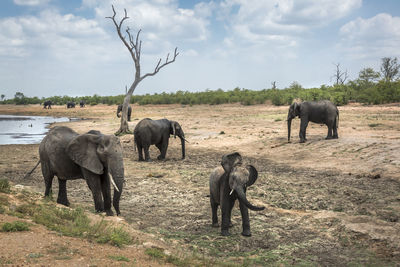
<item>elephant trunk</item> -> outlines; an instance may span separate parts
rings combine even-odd
[[[120,215],[119,203],[121,195],[123,190],[124,178],[124,168],[122,158],[117,160],[112,160],[113,164],[109,165],[109,171],[111,175],[110,180],[111,183],[114,188],[113,201],[113,205],[117,215]]]
[[[261,206],[260,207],[252,205],[248,200],[247,201],[246,195],[242,187],[239,186],[233,189],[236,191],[239,201],[245,205],[249,209],[257,211],[264,210],[265,207]]]
[[[182,154],[182,159],[185,159],[185,141],[184,137],[182,138],[181,136],[180,140],[181,138],[181,142]]]
[[[287,120],[288,136],[288,142],[290,142],[291,130],[291,124],[292,120],[293,119],[289,118]]]

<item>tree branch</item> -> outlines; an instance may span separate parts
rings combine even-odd
[[[153,76],[158,73],[160,69],[161,69],[167,65],[174,62],[176,58],[179,54],[179,52],[177,52],[177,46],[174,51],[174,54],[173,59],[169,60],[169,54],[167,55],[166,60],[162,65],[161,62],[162,59],[160,58],[153,72],[152,73],[148,73],[143,76],[142,76],[140,80],[142,80],[147,77],[152,76]]]
[[[122,34],[121,31],[122,25],[125,20],[129,18],[127,15],[127,12],[125,8],[124,11],[124,16],[120,21],[118,24],[115,18],[116,16],[116,12],[114,7],[112,4],[113,16],[109,17],[105,17],[112,20],[115,26],[119,37],[129,51],[134,61],[136,62],[135,54],[133,52],[134,47],[130,45]],[[129,39],[131,39],[131,35],[129,31],[129,26],[126,31],[128,34]]]

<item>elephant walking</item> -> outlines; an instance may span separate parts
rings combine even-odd
[[[128,110],[127,117],[128,121],[131,121],[131,117],[132,109],[130,105],[128,105]],[[122,111],[123,107],[122,103],[121,105],[118,105],[117,110],[117,117],[120,118],[120,114]]]
[[[43,103],[43,108],[46,109],[51,109],[51,105],[53,104],[51,100],[48,100]]]
[[[331,102],[326,100],[316,102],[314,101],[309,101],[298,103],[293,103],[290,107],[288,113],[287,119],[288,133],[288,142],[290,142],[291,128],[291,120],[297,116],[301,119],[299,136],[300,138],[300,143],[304,143],[307,139],[306,138],[306,129],[310,121],[316,123],[325,124],[328,128],[328,133],[326,139],[338,139],[338,134],[337,130],[339,121],[339,112],[336,106]]]
[[[212,227],[219,227],[217,213],[219,204],[221,207],[222,218],[221,227],[221,235],[225,236],[229,235],[229,228],[231,225],[231,212],[234,206],[236,199],[238,199],[242,218],[242,236],[251,236],[249,216],[248,209],[259,211],[265,208],[252,205],[247,199],[246,194],[246,188],[254,184],[259,174],[253,165],[242,166],[242,156],[236,152],[235,153],[224,155],[221,162],[222,167],[217,167],[210,176],[209,184],[210,186],[210,201],[212,212]]]
[[[150,161],[149,149],[150,145],[156,145],[160,152],[160,155],[156,158],[160,160],[165,159],[169,141],[170,135],[173,135],[175,139],[177,135],[181,140],[182,155],[182,159],[186,158],[185,157],[185,140],[184,133],[181,127],[178,122],[165,119],[155,120],[145,118],[139,122],[136,126],[134,130],[134,139],[135,145],[138,150],[138,155],[139,161],[144,161],[142,160]],[[143,158],[142,150],[144,152],[145,158]]]
[[[119,203],[124,181],[124,170],[122,152],[122,147],[118,138],[112,135],[104,135],[97,131],[91,131],[85,134],[80,135],[68,127],[63,126],[59,126],[51,129],[42,141],[39,147],[39,151],[41,167],[46,187],[45,192],[45,197],[50,195],[54,175],[58,176],[59,188],[57,203],[69,206],[67,195],[66,181],[82,178],[85,179],[93,195],[95,208],[97,212],[105,211],[108,216],[114,215],[111,209],[111,200],[110,181],[115,188],[113,198],[113,205],[118,216],[120,214]]]

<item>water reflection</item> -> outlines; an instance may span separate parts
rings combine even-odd
[[[5,115],[0,115],[0,145],[9,144],[31,144],[40,143],[43,138],[48,130],[48,125],[57,122],[66,122],[71,120],[68,118],[59,118],[40,116],[27,116]]]

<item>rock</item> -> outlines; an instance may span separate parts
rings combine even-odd
[[[158,248],[162,249],[154,243],[150,241],[146,241],[148,242],[144,242],[143,245],[144,248]]]

